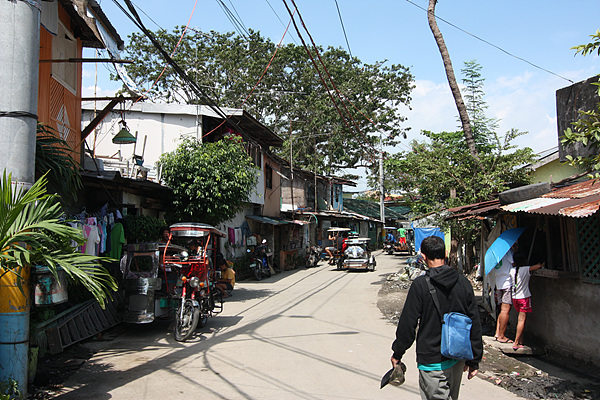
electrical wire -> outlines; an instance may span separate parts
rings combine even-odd
[[[250,35],[249,33],[243,24],[234,14],[222,0],[216,0],[217,4],[221,7],[227,17],[238,32],[244,39],[248,40]]]
[[[339,18],[342,28],[346,42],[350,56],[353,58],[348,39],[345,28],[340,10],[339,5],[337,0],[335,0],[335,2],[338,13]]]
[[[231,0],[228,0],[232,7],[240,23],[247,33],[248,32],[249,32],[237,10],[235,6]]]
[[[361,131],[352,115],[348,109],[328,70],[321,58],[319,50],[304,22],[300,12],[297,7],[295,0],[291,0],[292,4],[293,4],[302,24],[310,39],[316,54],[336,93],[346,112],[352,121],[359,134],[361,134],[365,140],[365,141],[375,154],[380,153],[370,142],[366,134]],[[340,116],[350,131],[352,130],[345,119],[330,92],[329,88],[325,83],[320,71],[313,59],[312,55],[302,37],[301,38],[302,42],[310,57],[321,79],[329,94],[332,101],[336,107]],[[286,0],[283,1],[289,13],[289,9]],[[301,35],[294,21],[294,23],[299,36]],[[370,154],[372,162],[374,154]]]
[[[282,0],[285,6],[292,19],[295,29],[312,63],[320,78],[322,83],[326,90],[330,98],[342,120],[349,130],[351,129],[333,97],[330,89],[327,85],[319,68],[310,50],[306,44],[298,27],[293,16],[294,15],[287,4],[286,0]],[[297,12],[299,10],[295,7]]]
[[[269,1],[270,0],[265,0],[269,6],[280,22],[283,27],[286,27],[285,23],[283,21],[280,17],[276,10],[273,7]],[[297,41],[296,40],[293,36],[291,36],[292,40],[298,45]]]
[[[164,28],[163,28],[153,19],[139,6],[132,1],[132,4],[139,10],[152,22],[160,29],[165,30]]]
[[[125,14],[129,18],[133,21],[135,25],[139,27],[166,60],[180,78],[185,82],[198,98],[202,101],[218,115],[225,120],[239,132],[247,141],[259,146],[257,142],[247,134],[243,128],[235,121],[228,117],[218,104],[193,80],[189,77],[181,67],[175,62],[149,30],[144,25],[130,0],[124,0],[129,10],[129,12],[114,0],[117,5]]]
[[[143,93],[140,96],[136,101],[134,101],[128,109],[130,109],[138,102],[147,96],[146,95],[158,82],[166,70],[169,65],[168,61],[159,75],[150,87]],[[189,18],[185,28],[180,36],[180,37],[171,54],[171,58],[174,54],[181,43],[184,36],[187,31],[196,8],[198,0],[196,0]],[[112,1],[124,12],[126,11],[120,6],[116,0]],[[140,25],[136,24],[142,31],[144,30]],[[140,22],[141,25],[141,19]]]
[[[446,20],[436,15],[434,15],[436,19],[438,19],[460,31],[484,43],[489,45],[514,58],[524,62],[536,68],[553,75],[565,80],[571,83],[574,83],[574,81],[535,64],[521,57],[517,56],[498,46],[469,32]],[[417,4],[410,0],[406,0],[407,2],[424,11],[428,13],[429,11],[425,8]]]
[[[346,112],[354,124],[355,128],[360,132],[360,129],[356,123],[352,115],[349,111],[336,85],[320,55],[319,50],[310,33],[307,28],[294,0],[290,0],[298,13],[298,17],[299,17],[303,27],[307,33],[309,37],[314,49],[318,59],[328,77],[331,84],[342,104]]]
[[[262,74],[253,88],[250,92],[242,102],[239,108],[242,108],[245,103],[250,97],[258,86],[262,80],[262,79],[271,65],[277,53],[280,48],[292,22],[291,19],[285,30],[283,35],[278,44],[278,45],[269,62],[265,68]],[[216,127],[204,135],[203,134],[203,138],[207,136],[223,125],[225,121],[224,121]]]

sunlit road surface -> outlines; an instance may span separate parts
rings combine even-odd
[[[183,343],[175,342],[168,322],[157,322],[147,325],[128,326],[116,339],[98,344],[102,349],[66,382],[64,392],[56,397],[60,399],[225,399],[420,399],[414,345],[403,358],[408,367],[405,385],[379,389],[381,376],[390,368],[391,345],[396,327],[384,318],[376,305],[378,292],[387,275],[398,270],[405,258],[377,253],[377,270],[373,272],[355,272],[339,271],[322,261],[317,268],[286,271],[260,282],[252,281],[237,282],[233,297],[227,299],[223,313],[210,319],[206,327],[198,329],[194,337]],[[514,399],[518,397],[481,379],[466,380],[466,374],[461,390],[461,398]]]

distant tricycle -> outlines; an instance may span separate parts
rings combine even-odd
[[[347,240],[347,247],[345,251],[341,269],[352,270],[358,270],[375,271],[376,265],[375,257],[371,253],[368,247],[371,238],[352,238]]]

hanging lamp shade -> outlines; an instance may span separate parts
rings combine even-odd
[[[112,138],[112,142],[115,144],[129,144],[134,143],[137,141],[136,137],[132,135],[129,131],[125,122],[126,121],[119,121],[122,126],[121,130]]]

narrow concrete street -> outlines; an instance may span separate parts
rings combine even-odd
[[[287,271],[260,282],[246,281],[237,283],[233,297],[227,300],[223,314],[211,319],[192,339],[184,343],[174,342],[168,323],[160,322],[149,325],[129,327],[114,340],[97,343],[101,350],[65,383],[65,391],[56,398],[67,399],[318,399],[420,399],[418,387],[414,347],[403,359],[408,366],[407,381],[403,386],[379,389],[380,378],[390,367],[391,344],[394,336],[395,327],[384,319],[376,305],[379,288],[386,275],[398,270],[403,257],[377,254],[377,270],[373,272],[339,272],[322,261],[317,268]],[[462,381],[461,398],[515,399],[519,397],[476,377],[470,381]]]

